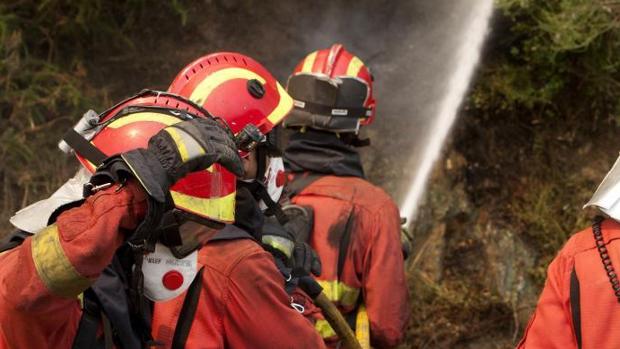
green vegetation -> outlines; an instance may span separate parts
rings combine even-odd
[[[421,235],[441,225],[445,226],[439,272],[428,272],[422,267],[411,271],[414,311],[409,340],[416,347],[473,347],[496,348],[513,347],[521,335],[544,281],[548,264],[570,236],[590,224],[593,212],[585,212],[581,209],[612,164],[620,148],[620,2],[603,0],[496,0],[497,10],[478,74],[460,123],[455,131],[450,158],[455,154],[464,159],[457,170],[440,170],[433,183],[427,209],[430,216],[420,220],[422,225],[433,222],[434,227],[417,227]],[[452,201],[432,202],[442,195],[450,197]],[[456,188],[465,188],[462,196]]]
[[[496,4],[503,16],[497,22],[498,30],[492,38],[480,76],[471,96],[468,116],[475,118],[478,126],[486,127],[488,133],[484,135],[489,154],[481,157],[486,166],[505,170],[490,170],[494,181],[508,185],[509,190],[496,199],[500,210],[510,224],[521,231],[521,236],[542,258],[542,268],[546,265],[571,233],[587,225],[587,218],[581,212],[581,207],[588,199],[597,182],[611,165],[619,147],[613,136],[616,124],[620,122],[620,1],[594,0],[554,0],[550,1],[500,0]],[[544,269],[536,271],[539,286],[544,278]],[[499,139],[511,135],[510,142]],[[468,158],[480,155],[468,154]]]
[[[147,1],[83,1],[51,0],[41,1],[27,0],[0,4],[0,157],[4,165],[0,166],[0,218],[3,223],[17,209],[49,193],[67,178],[71,171],[68,160],[59,155],[56,145],[62,134],[83,112],[90,108],[96,109],[109,104],[106,92],[90,87],[85,62],[94,55],[121,50],[131,50],[133,46],[131,39],[126,34],[139,26],[147,5]],[[186,12],[177,0],[156,5],[150,4],[148,9],[161,8],[175,14],[176,19],[186,20]]]

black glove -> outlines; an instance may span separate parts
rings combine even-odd
[[[221,164],[237,176],[242,176],[244,172],[242,162],[237,152],[233,135],[230,130],[215,119],[207,118],[197,118],[188,121],[184,121],[168,127],[160,131],[150,139],[147,149],[137,149],[106,159],[91,179],[92,186],[96,186],[106,183],[122,181],[129,176],[137,178],[152,199],[161,204],[172,204],[168,189],[180,179],[192,172],[206,169],[216,162]]]
[[[309,276],[311,272],[314,276],[320,276],[322,271],[322,267],[320,259],[314,250],[305,242],[296,242],[291,260],[292,274],[293,277],[300,277]]]
[[[192,172],[206,169],[216,162],[221,164],[237,176],[244,175],[243,165],[236,148],[233,135],[227,127],[214,119],[206,118],[198,118],[184,121],[165,128],[150,139],[147,149],[138,149],[108,158],[98,168],[85,188],[85,197],[95,189],[113,183],[121,183],[131,177],[136,178],[149,195],[147,214],[144,219],[127,241],[138,249],[153,251],[157,240],[164,234],[163,220],[170,217],[173,201],[168,189],[177,181]],[[178,231],[172,235],[179,241]]]

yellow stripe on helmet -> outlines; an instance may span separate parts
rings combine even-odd
[[[261,84],[265,84],[265,79],[259,75],[249,70],[235,67],[236,68],[228,68],[217,71],[207,77],[196,86],[190,97],[190,100],[202,106],[209,96],[213,91],[215,89],[222,84],[233,79],[243,79],[248,80],[255,79],[261,82]]]
[[[176,206],[179,208],[201,216],[223,222],[230,222],[234,221],[235,203],[235,192],[219,198],[200,198],[191,196],[175,191],[171,191],[171,195]]]
[[[356,77],[358,74],[360,70],[363,65],[363,63],[358,57],[354,56],[349,63],[346,73],[347,76],[351,76]]]
[[[314,51],[305,58],[302,67],[301,72],[305,72],[308,73],[312,72],[312,68],[316,59],[316,58],[318,51]]]
[[[160,113],[150,112],[138,112],[140,113],[131,114],[117,119],[110,123],[107,127],[114,129],[118,128],[137,122],[156,122],[161,123],[168,126],[181,122],[182,120],[178,118],[173,116]]]
[[[89,279],[79,274],[66,256],[60,242],[59,232],[56,225],[50,225],[33,236],[31,248],[33,261],[38,275],[44,284],[52,293],[62,297],[73,298],[89,287],[91,283]]]
[[[293,107],[293,99],[280,84],[276,81],[278,92],[280,96],[279,102],[277,106],[267,117],[268,121],[273,125],[277,125],[289,113]]]
[[[360,289],[349,286],[337,280],[329,281],[321,280],[317,280],[323,289],[323,293],[333,302],[339,304],[344,307],[350,307],[355,305],[360,294]]]

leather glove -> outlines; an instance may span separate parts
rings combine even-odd
[[[216,162],[221,164],[237,176],[242,176],[244,172],[242,162],[237,152],[233,134],[230,130],[215,119],[207,118],[198,118],[181,122],[165,128],[150,139],[147,149],[137,149],[106,159],[91,179],[91,185],[96,186],[106,183],[121,181],[129,176],[137,178],[147,192],[157,203],[171,205],[171,200],[169,193],[169,188],[180,179],[192,172],[206,169]]]

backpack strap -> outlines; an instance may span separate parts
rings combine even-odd
[[[195,316],[199,301],[199,299],[203,284],[202,279],[202,275],[203,269],[201,269],[192,282],[186,294],[178,319],[177,325],[173,337],[171,349],[183,349],[185,346]]]
[[[346,260],[350,243],[352,231],[352,225],[353,209],[352,207],[348,215],[347,221],[344,228],[344,231],[340,240],[338,254],[337,274],[338,280],[341,280],[345,262]]]
[[[113,348],[114,344],[110,320],[104,314],[96,299],[96,296],[93,290],[89,288],[83,294],[83,304],[82,315],[78,327],[76,335],[74,339],[72,349],[94,349],[96,348],[109,349]],[[97,337],[98,327],[103,320],[103,341]]]

